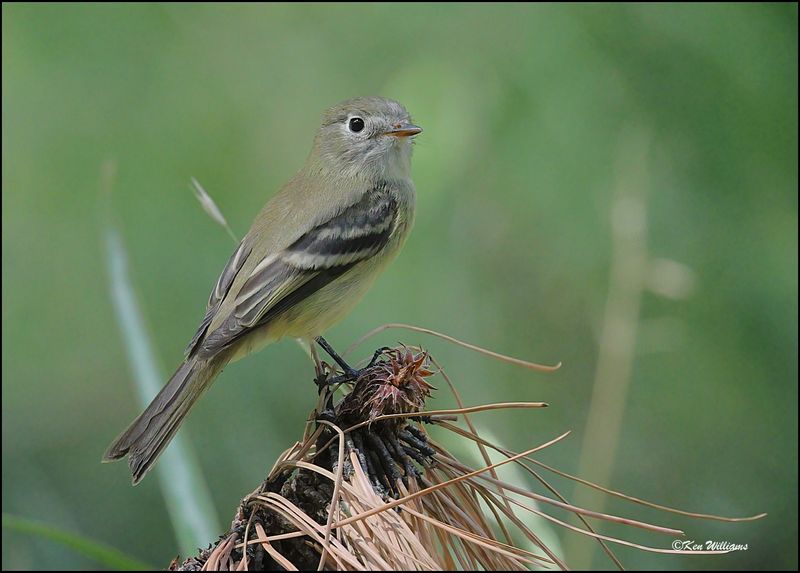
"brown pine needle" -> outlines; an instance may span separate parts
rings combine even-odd
[[[554,469],[532,457],[567,437],[569,432],[518,454],[481,437],[469,415],[492,410],[546,408],[544,402],[507,402],[465,407],[454,385],[440,365],[421,349],[406,346],[384,352],[378,366],[359,377],[348,396],[333,402],[330,388],[321,393],[316,410],[304,426],[302,439],[282,452],[265,481],[239,506],[230,531],[213,547],[186,561],[181,567],[190,569],[223,570],[281,569],[288,570],[495,570],[568,569],[566,564],[525,519],[532,515],[570,531],[595,539],[618,567],[623,568],[607,544],[612,543],[659,554],[716,555],[730,551],[693,551],[653,547],[597,533],[586,519],[597,519],[651,532],[679,536],[680,530],[596,511],[570,503],[534,469],[533,463],[560,476],[630,501],[686,516],[742,522],[754,518],[724,518],[675,510],[615,492]],[[441,428],[477,447],[484,462],[475,470],[451,455],[430,436]],[[459,408],[424,410],[432,386],[425,379],[434,373],[434,364],[450,388]],[[513,462],[547,488],[543,495],[501,480],[495,469]],[[543,505],[574,514],[581,522],[577,527],[542,510]],[[446,421],[463,416],[466,428]],[[499,452],[504,458],[494,464],[489,451]],[[399,397],[412,407],[397,407]],[[375,397],[390,396],[385,402],[375,401]],[[526,544],[516,547],[515,538]]]
[[[502,402],[462,408],[431,410],[425,410],[413,413],[405,413],[387,414],[376,417],[371,422],[399,418],[420,417],[432,417],[467,414],[494,410],[515,409],[527,409],[544,408],[550,405],[544,402]],[[370,421],[365,421],[349,428],[345,432],[368,425]]]
[[[320,420],[321,424],[329,426],[336,431],[339,437],[339,445],[337,471],[334,482],[334,488],[331,507],[329,512],[325,530],[325,537],[323,545],[323,549],[318,566],[318,571],[322,571],[327,554],[334,515],[338,512],[339,492],[342,484],[345,447],[345,435],[339,427],[324,420]]]
[[[369,338],[389,329],[396,328],[404,329],[422,333],[437,337],[457,345],[508,363],[520,366],[532,370],[544,372],[552,372],[558,370],[562,365],[561,361],[554,365],[544,365],[504,355],[470,343],[465,342],[445,334],[429,329],[401,323],[387,323],[368,332],[347,348],[343,354],[345,356]]]
[[[472,439],[477,445],[486,464],[491,463],[486,447],[488,446],[505,455],[513,455],[480,438],[468,415],[464,414],[464,419],[470,431],[466,432],[457,427],[443,421],[438,423],[467,438]],[[459,407],[465,407],[455,385],[445,371],[443,366],[431,355],[431,362],[435,365],[446,382]],[[536,472],[526,466],[521,460],[516,463],[531,474],[547,489],[564,503],[568,503],[566,498]],[[623,565],[608,545],[602,540],[598,538],[597,540],[603,550],[619,570],[625,570]],[[590,532],[595,533],[593,528],[583,515],[576,516]],[[497,518],[507,539],[509,539],[505,526],[501,520]],[[492,477],[499,478],[493,469]],[[493,505],[489,505],[492,512],[496,511]],[[511,510],[510,504],[506,501],[507,507]]]
[[[752,516],[744,517],[727,517],[711,514],[691,512],[655,503],[622,493],[599,485],[559,470],[537,460],[525,458],[528,461],[556,474],[602,492],[634,503],[667,512],[694,518],[719,521],[724,522],[749,522],[758,520],[767,516],[767,513],[760,513]]]
[[[507,402],[462,408],[421,411],[414,413],[401,413],[381,415],[372,420],[367,420],[349,427],[343,430],[345,434],[382,420],[406,418],[427,416],[435,419],[431,420],[436,424],[440,423],[439,416],[457,415],[503,409],[527,409],[548,407],[549,404],[541,402]],[[329,447],[333,442],[333,438],[325,444],[319,451],[323,451]],[[564,437],[572,433],[568,430],[564,435]]]
[[[727,517],[710,514],[691,512],[662,505],[616,491],[559,470],[533,458],[525,457],[524,460],[565,478],[610,495],[641,505],[667,512],[694,518],[734,523],[755,521],[766,517],[768,513],[760,513],[754,516],[742,517]],[[513,451],[502,448],[478,436],[473,432],[469,432],[447,422],[437,422],[440,426],[492,449],[507,456],[514,455]],[[528,468],[521,459],[518,464],[532,474],[537,475],[533,470]]]
[[[402,506],[404,511],[408,511],[413,514],[413,511],[407,503],[408,502],[471,476],[461,476],[460,478],[440,483],[420,491],[408,494],[402,498],[382,505],[364,513],[360,513],[354,516],[334,523],[334,528],[340,528],[358,521],[362,521],[374,515],[388,511],[398,506]],[[489,544],[479,535],[464,530],[459,537],[466,537],[479,544],[491,545],[494,550],[498,547],[505,547],[510,555],[517,557],[514,553],[520,553],[529,555],[541,561],[541,557],[521,549],[495,541]],[[333,474],[319,467],[300,461],[296,466],[316,472],[330,479],[335,478]],[[436,526],[451,529],[447,525],[437,521]],[[414,514],[417,517],[430,522],[430,518]],[[353,487],[345,482],[344,488],[349,490]],[[489,471],[485,468],[477,471]],[[357,465],[355,471],[359,471]]]
[[[504,460],[471,472],[455,478],[449,482],[433,485],[404,497],[388,502],[385,506],[370,510],[362,514],[353,516],[337,523],[338,526],[346,525],[353,522],[364,519],[381,511],[385,511],[404,504],[408,501],[426,495],[460,481],[471,478],[482,473],[487,472],[494,468],[504,465],[553,445],[567,436],[569,432],[566,432],[550,441]],[[302,462],[297,463],[297,467],[304,467],[307,469],[315,469],[308,464]]]
[[[298,569],[287,559],[276,550],[275,549],[270,542],[263,527],[260,523],[256,523],[256,529],[262,546],[272,558],[286,570],[289,571],[297,571]]]
[[[631,519],[619,517],[582,508],[527,491],[522,488],[500,481],[488,476],[478,475],[477,477],[494,485],[528,498],[539,502],[549,504],[576,514],[580,514],[597,519],[635,527],[650,531],[672,535],[685,535],[682,530],[664,527],[650,524]],[[435,458],[442,462],[447,462],[460,471],[465,471],[469,469],[454,461],[440,455]],[[515,457],[513,455],[509,460]]]

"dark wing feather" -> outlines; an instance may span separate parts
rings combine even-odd
[[[330,220],[310,230],[281,252],[270,255],[258,264],[238,291],[233,312],[216,330],[207,334],[201,344],[202,353],[215,354],[252,330],[264,325],[283,312],[320,290],[359,263],[379,253],[386,245],[394,231],[397,214],[397,203],[384,185],[363,195],[361,200]]]
[[[218,310],[221,303],[250,253],[252,246],[246,244],[246,238],[239,245],[231,256],[219,277],[209,297],[206,313],[201,323],[185,351],[187,356],[192,354],[207,330]]]

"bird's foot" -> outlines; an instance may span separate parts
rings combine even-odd
[[[364,368],[353,368],[336,352],[324,338],[320,336],[315,339],[320,346],[339,366],[342,370],[342,373],[336,376],[328,377],[326,373],[318,373],[315,382],[320,389],[324,386],[330,386],[343,383],[357,381],[364,373],[375,365],[379,359],[381,355],[391,349],[388,347],[384,347],[377,349],[369,363]]]

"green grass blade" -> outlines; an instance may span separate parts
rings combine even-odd
[[[118,570],[155,570],[156,568],[124,553],[115,548],[85,537],[35,521],[3,513],[2,518],[2,528],[36,536],[59,543],[78,553],[94,560],[111,569]]]
[[[193,452],[186,439],[185,429],[182,435],[176,436],[161,457],[154,471],[158,477],[181,552],[185,555],[195,554],[197,548],[205,546],[216,538],[221,530],[208,487]],[[112,299],[131,365],[140,401],[143,408],[157,394],[166,378],[157,365],[154,352],[136,298],[128,273],[126,251],[121,238],[110,222],[106,233],[107,261]]]

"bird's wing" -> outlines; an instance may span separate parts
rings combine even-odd
[[[283,311],[294,306],[336,279],[357,264],[374,256],[385,247],[395,229],[399,206],[393,196],[384,188],[379,187],[364,194],[360,200],[339,214],[311,229],[286,248],[266,256],[255,265],[235,292],[231,292],[231,286],[242,265],[237,259],[247,258],[240,246],[241,257],[235,253],[219,280],[210,300],[209,312],[192,346],[192,350],[210,355],[215,354],[249,332],[266,324]],[[226,297],[234,297],[233,304],[224,306],[231,309],[228,316],[221,321],[216,315]],[[213,331],[206,332],[212,322],[219,324]]]
[[[199,342],[203,337],[216,314],[222,301],[225,297],[230,289],[236,277],[242,268],[252,249],[252,245],[244,238],[229,259],[210,294],[205,315],[201,323],[185,351],[186,355],[190,355],[196,348]]]

